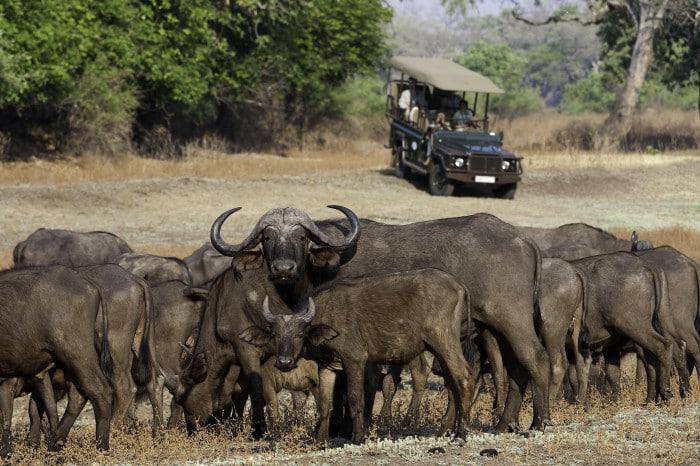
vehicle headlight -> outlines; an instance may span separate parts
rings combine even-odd
[[[505,171],[509,169],[511,165],[512,164],[508,161],[503,161],[501,165],[502,170]]]
[[[460,168],[464,166],[464,159],[460,157],[459,157],[455,159],[454,162],[455,167]]]

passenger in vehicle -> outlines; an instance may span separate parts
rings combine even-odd
[[[472,121],[474,116],[473,112],[469,109],[468,104],[464,99],[461,99],[459,103],[459,107],[457,111],[453,115],[452,119],[455,126],[464,128]]]

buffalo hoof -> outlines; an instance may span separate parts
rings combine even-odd
[[[65,445],[65,441],[61,439],[57,440],[51,441],[48,442],[48,451],[55,452],[60,451]]]
[[[665,388],[660,390],[660,395],[662,400],[664,401],[668,401],[672,399],[673,398],[673,394],[670,388]]]
[[[518,424],[516,423],[509,423],[507,427],[507,432],[512,433],[518,433],[520,432],[520,428]]]

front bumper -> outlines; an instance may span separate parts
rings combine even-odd
[[[458,181],[465,184],[472,184],[484,186],[490,185],[496,185],[516,183],[521,181],[521,176],[517,173],[509,173],[505,172],[499,173],[485,173],[463,172],[450,171],[448,170],[446,174],[448,179]],[[494,183],[476,182],[476,176],[494,177]]]

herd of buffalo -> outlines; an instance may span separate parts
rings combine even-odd
[[[2,455],[9,455],[14,398],[29,394],[30,444],[39,445],[43,434],[50,450],[61,448],[87,400],[94,408],[97,448],[108,449],[111,424],[134,424],[137,393],[146,392],[153,408],[153,431],[163,427],[163,388],[173,394],[168,428],[178,426],[183,416],[189,433],[206,424],[240,417],[249,399],[254,437],[261,438],[279,417],[278,392],[289,389],[297,411],[312,392],[318,412],[316,436],[320,443],[340,434],[362,443],[378,389],[384,393],[383,416],[391,416],[391,399],[406,365],[414,382],[408,418],[415,419],[431,372],[444,377],[450,401],[440,428],[459,436],[468,429],[470,409],[490,372],[498,432],[517,430],[523,397],[528,386],[532,389],[533,411],[531,430],[550,425],[550,401],[566,390],[571,401],[585,404],[592,367],[600,366],[609,396],[619,396],[620,358],[625,352],[636,352],[640,376],[647,379],[647,402],[670,399],[672,373],[677,373],[681,397],[688,393],[690,376],[700,365],[700,268],[696,262],[670,246],[654,247],[634,234],[629,242],[586,224],[570,224],[551,229],[516,227],[486,213],[393,226],[359,218],[347,207],[330,205],[346,218],[314,222],[305,212],[291,207],[268,210],[239,245],[225,242],[221,227],[240,207],[223,213],[212,225],[210,241],[184,259],[135,253],[122,238],[110,233],[39,229],[14,247],[14,267],[0,272],[0,411],[2,418]],[[59,419],[56,402],[66,396],[66,410]]]

